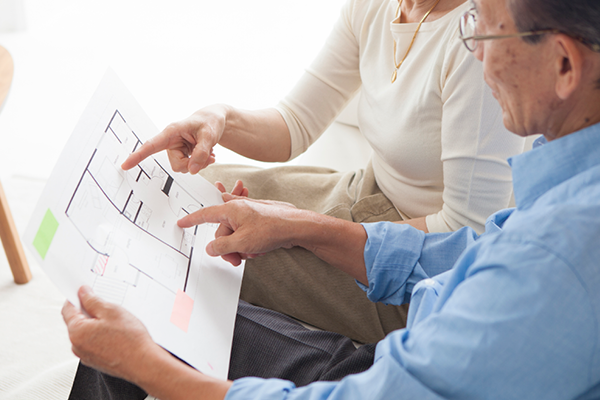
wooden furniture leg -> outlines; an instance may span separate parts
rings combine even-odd
[[[18,232],[14,223],[4,191],[0,182],[0,237],[16,284],[23,284],[29,282],[32,276],[19,237]]]
[[[14,71],[14,64],[12,58],[10,54],[4,47],[0,46],[0,111],[7,96],[12,82]]]
[[[15,282],[19,284],[28,283],[32,276],[19,238],[18,232],[14,223],[4,191],[0,182],[0,236]],[[14,64],[11,55],[4,47],[0,46],[0,110],[1,110],[11,85],[14,71]]]

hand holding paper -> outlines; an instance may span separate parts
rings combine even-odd
[[[119,376],[130,381],[135,381],[135,373],[144,363],[143,357],[151,351],[165,351],[153,342],[147,330],[141,322],[122,307],[106,302],[94,294],[90,286],[84,286],[77,292],[83,309],[88,314],[87,316],[69,302],[65,302],[62,311],[63,318],[68,329],[73,351],[81,360],[84,364],[114,376]]]
[[[84,285],[92,287],[95,294],[104,301],[121,306],[141,320],[155,342],[204,373],[223,378],[227,376],[231,343],[243,268],[234,268],[222,260],[209,257],[203,248],[213,239],[217,228],[211,224],[183,229],[177,226],[177,220],[204,207],[223,203],[221,192],[201,177],[178,174],[171,169],[165,153],[151,154],[160,147],[143,145],[147,138],[154,136],[157,130],[116,76],[109,70],[82,116],[49,179],[24,236],[24,240],[46,273],[72,304],[79,306],[78,289]],[[145,148],[153,151],[144,153],[126,172],[120,166],[132,153]],[[234,194],[248,194],[241,183],[234,188]]]

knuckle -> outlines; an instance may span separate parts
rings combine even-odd
[[[83,342],[83,339],[86,337],[79,331],[81,330],[71,330],[73,331],[69,331],[69,339],[72,344],[73,349],[78,349],[82,346]]]
[[[175,134],[178,130],[179,125],[177,122],[173,122],[173,123],[168,124],[163,131],[164,132],[168,135],[170,135]]]
[[[79,348],[74,345],[70,347],[74,355],[79,358],[83,361],[83,354],[79,349]]]
[[[223,240],[221,239],[216,239],[213,243],[212,248],[213,246],[213,251],[217,253],[215,254],[224,254],[223,251]]]

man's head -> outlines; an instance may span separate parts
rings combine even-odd
[[[513,36],[492,40],[479,40],[474,55],[483,62],[485,79],[493,91],[503,110],[504,123],[509,130],[523,136],[543,132],[550,141],[600,121],[600,22],[600,1],[594,0],[473,0],[476,11],[476,36]],[[546,33],[519,37],[513,35],[520,33],[542,31]]]

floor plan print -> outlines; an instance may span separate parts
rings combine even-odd
[[[121,170],[119,163],[124,157],[115,157],[115,154],[128,155],[141,145],[141,141],[131,129],[119,111],[115,111],[90,159],[72,196],[65,213],[97,255],[96,259],[91,261],[90,268],[97,276],[93,287],[95,291],[110,297],[113,302],[122,304],[127,290],[134,290],[142,279],[152,279],[174,294],[179,290],[185,292],[188,280],[196,228],[178,229],[175,222],[185,215],[204,207],[174,181],[173,177],[153,158],[146,159],[138,166],[126,172]]]
[[[202,224],[185,230],[176,225],[179,219],[198,210],[223,203],[221,193],[209,182],[199,176],[173,172],[165,152],[156,153],[128,171],[121,170],[121,165],[129,155],[159,131],[115,74],[109,69],[82,115],[50,175],[24,235],[23,240],[42,269],[71,303],[79,307],[78,289],[83,285],[91,286],[94,292],[105,300],[122,306],[142,321],[155,342],[205,374],[226,379],[228,371],[233,331],[244,266],[235,267],[218,257],[210,257],[205,250],[208,243],[214,239],[217,228],[215,224]]]

